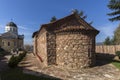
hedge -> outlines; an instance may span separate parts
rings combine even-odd
[[[120,51],[116,51],[116,56],[118,56],[120,60],[120,52]]]

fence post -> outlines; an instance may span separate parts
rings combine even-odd
[[[104,53],[104,45],[102,45],[102,53]]]

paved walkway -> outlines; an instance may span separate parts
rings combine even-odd
[[[26,73],[35,75],[40,76],[42,75],[40,74],[45,74],[56,77],[61,79],[68,80],[120,80],[120,70],[116,68],[111,64],[101,65],[103,66],[97,66],[92,68],[81,70],[76,70],[78,71],[72,70],[66,70],[59,68],[55,66],[51,66],[41,69],[40,70],[39,60],[34,56],[32,55],[34,54],[27,54],[26,58],[21,62],[20,66],[23,67],[24,67],[24,68],[23,72]]]

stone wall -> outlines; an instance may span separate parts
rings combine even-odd
[[[92,66],[95,62],[95,37],[99,32],[78,16],[79,15],[74,14],[69,16],[68,16],[61,19],[52,23],[47,24],[43,24],[40,29],[36,34],[32,36],[37,36],[37,40],[34,46],[36,49],[33,51],[40,55],[43,60],[43,62],[45,66],[52,65],[57,65],[57,66],[66,68],[71,69],[79,69],[85,67]]]
[[[6,50],[6,51],[11,52],[12,49],[23,48],[23,39],[6,39],[2,38],[1,43],[1,47]],[[9,41],[9,46],[8,44]]]
[[[7,51],[10,52],[11,52],[12,49],[16,49],[17,47],[17,43],[16,39],[2,39],[2,48]],[[9,41],[9,45],[8,47],[8,43]],[[16,42],[16,46],[15,44]]]
[[[48,32],[47,35],[47,53],[48,61],[48,65],[51,65],[56,64],[56,37],[55,33]]]
[[[24,43],[23,39],[18,39],[18,48],[23,48]]]
[[[81,68],[90,66],[94,64],[95,58],[95,47],[94,49],[95,40],[94,40],[95,38],[90,35],[89,34],[85,32],[80,31],[78,32],[67,32],[57,33],[56,38],[56,61],[57,65],[65,68],[72,69],[79,69]]]
[[[46,32],[43,33],[39,34],[36,41],[37,41],[36,45],[37,49],[36,50],[37,54],[39,57],[40,58],[41,58],[43,62],[41,62],[41,66],[44,66],[42,67],[47,66],[48,62],[47,64],[47,52],[46,39]]]
[[[36,55],[37,54],[42,58],[43,62],[41,62],[41,65],[44,67],[50,65],[56,65],[63,68],[72,69],[78,69],[91,66],[94,65],[95,61],[95,39],[94,35],[90,35],[89,32],[83,31],[71,31],[67,32],[62,32],[58,33],[48,32],[44,32],[38,35],[38,37],[33,40],[37,39],[36,40],[36,41],[34,46],[37,47],[35,51],[36,53],[37,51]]]
[[[36,55],[37,54],[36,49],[37,51],[36,44],[37,46],[37,42],[36,39],[37,41],[36,35],[33,40],[33,54]]]

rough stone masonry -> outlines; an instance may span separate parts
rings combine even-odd
[[[47,24],[43,24],[39,30],[33,33],[34,43],[34,54],[40,58],[40,60],[42,67],[46,67],[50,65],[55,65],[62,68],[71,69],[80,69],[86,67],[92,66],[94,65],[96,60],[95,55],[95,38],[99,31],[94,28],[84,20],[83,19],[79,17],[80,16],[76,14],[72,14],[56,21]]]

